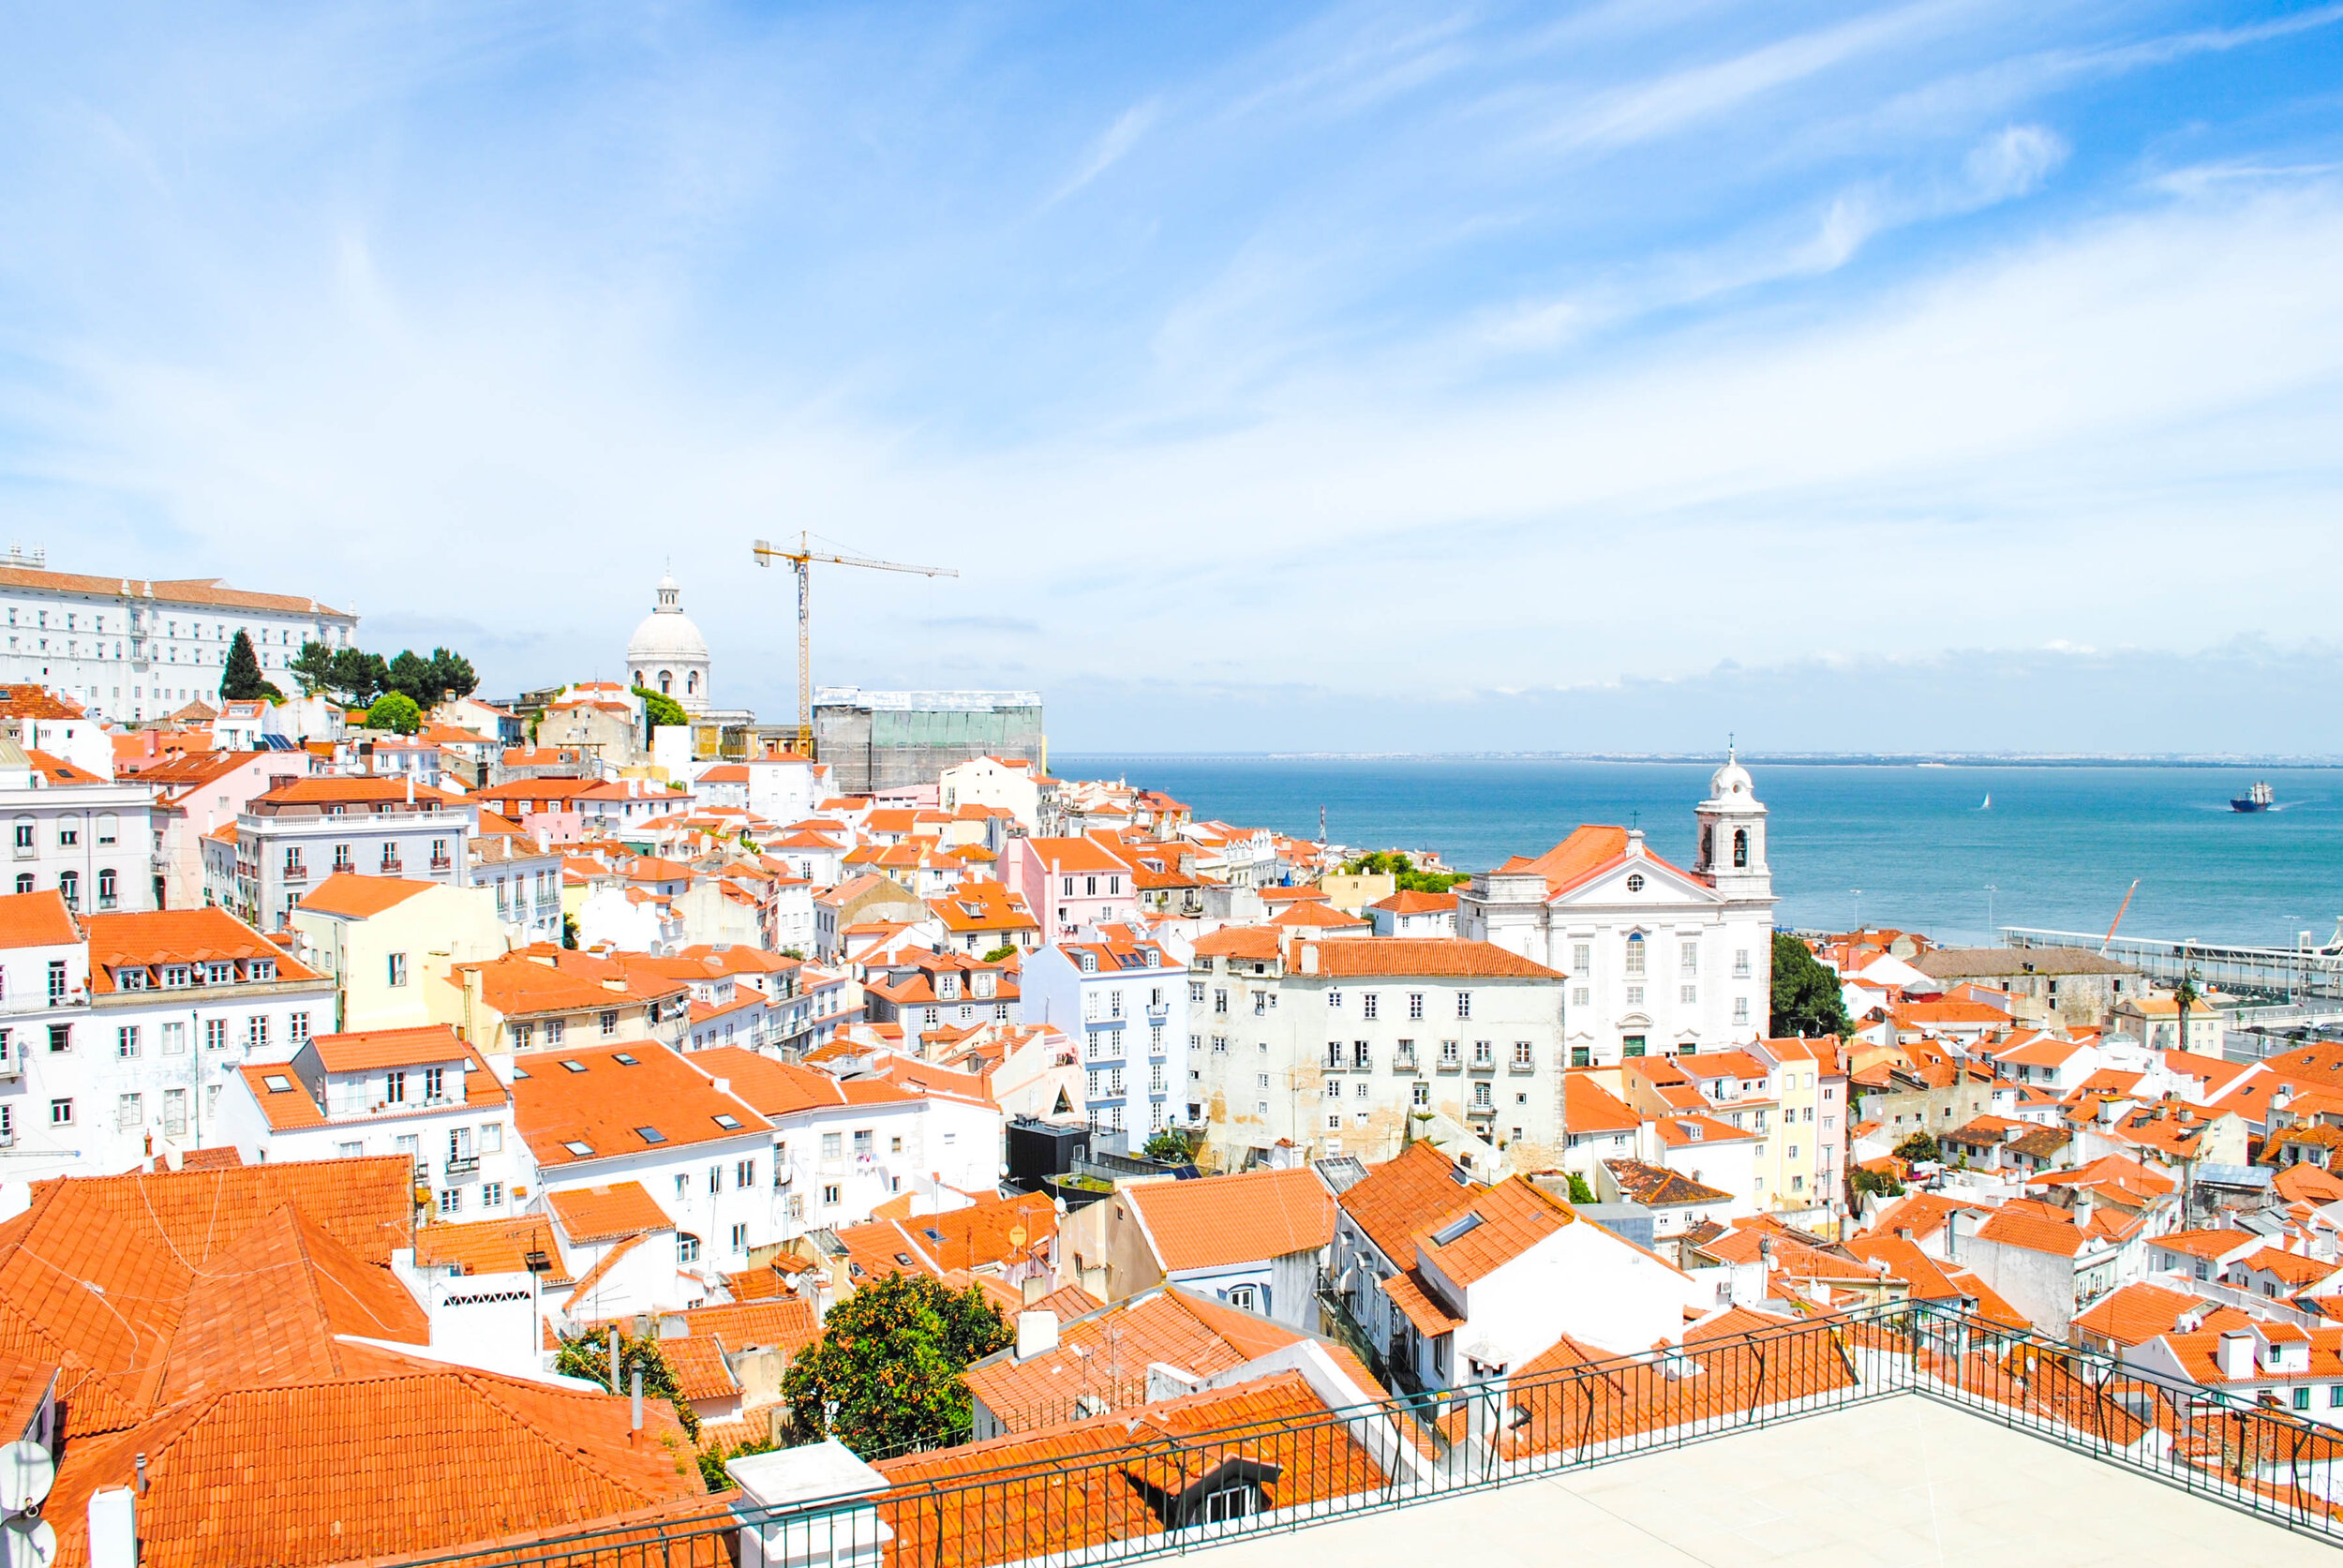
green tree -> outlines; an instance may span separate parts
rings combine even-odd
[[[333,686],[335,671],[335,653],[326,644],[306,640],[300,651],[288,666],[305,695],[314,696]]]
[[[430,660],[431,676],[437,694],[436,703],[470,695],[479,685],[477,673],[469,660],[442,647],[434,648]]]
[[[1904,1190],[1903,1184],[1891,1174],[1882,1172],[1876,1172],[1858,1166],[1854,1170],[1851,1179],[1852,1186],[1857,1195],[1901,1196]]]
[[[386,684],[390,690],[408,696],[420,709],[426,711],[438,704],[429,660],[410,650],[401,650],[388,662]]]
[[[1004,944],[983,954],[983,963],[996,964],[1001,963],[1017,955],[1018,949],[1014,944]]]
[[[782,1391],[798,1432],[834,1436],[865,1459],[963,1440],[971,1426],[971,1397],[963,1376],[969,1362],[1009,1345],[1012,1336],[998,1309],[975,1288],[954,1293],[933,1277],[893,1274],[867,1283],[827,1314],[819,1338],[798,1355],[784,1376]]]
[[[1574,1204],[1592,1204],[1595,1201],[1594,1195],[1585,1177],[1577,1172],[1568,1172],[1569,1191],[1569,1201]]]
[[[772,1452],[777,1445],[769,1439],[752,1439],[726,1448],[701,1451],[697,1457],[701,1477],[708,1491],[714,1493],[729,1489],[733,1484],[724,1468],[726,1461],[733,1457]]]
[[[1852,1027],[1844,1008],[1839,978],[1822,964],[1799,938],[1779,930],[1773,934],[1770,1033],[1776,1038],[1831,1035],[1844,1037]]]
[[[1893,1151],[1895,1157],[1909,1163],[1938,1162],[1942,1157],[1941,1147],[1933,1135],[1924,1130],[1914,1134],[1896,1145]]]
[[[1143,1146],[1142,1155],[1148,1159],[1186,1164],[1193,1157],[1187,1141],[1167,1127],[1153,1134]]]
[[[228,700],[246,701],[266,698],[281,700],[283,693],[265,679],[247,632],[239,629],[232,637],[220,690],[222,697]]]
[[[332,653],[327,689],[347,707],[367,707],[388,689],[388,668],[381,657],[355,649],[342,649]]]
[[[636,686],[634,693],[644,700],[647,724],[652,727],[689,724],[689,716],[679,704],[667,695]]]
[[[617,1375],[612,1374],[608,1329],[562,1340],[556,1355],[554,1370],[559,1374],[599,1382],[615,1394],[631,1396],[633,1375],[641,1371],[645,1399],[662,1399],[669,1403],[688,1435],[697,1439],[700,1419],[685,1399],[655,1339],[635,1337],[620,1332]]]
[[[420,706],[404,693],[394,691],[378,697],[366,711],[366,726],[407,735],[415,733],[421,726],[423,715]]]
[[[561,946],[566,949],[577,949],[579,946],[579,929],[577,918],[575,914],[565,913],[563,918]]]

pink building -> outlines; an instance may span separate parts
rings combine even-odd
[[[1073,939],[1103,923],[1128,919],[1136,914],[1132,867],[1103,844],[1090,838],[1022,838],[1009,841],[1004,867],[1008,887],[1021,893],[1051,942]]]

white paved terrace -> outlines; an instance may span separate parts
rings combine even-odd
[[[2021,1561],[2067,1568],[2148,1568],[2208,1561],[2343,1568],[2343,1550],[1921,1396],[1892,1398],[1538,1480],[1193,1551],[1178,1561],[1203,1568],[1289,1568],[1320,1562],[1346,1568],[1420,1568],[1439,1564],[1584,1564],[1604,1568],[1741,1568],[1756,1562],[1807,1568],[1950,1568]]]

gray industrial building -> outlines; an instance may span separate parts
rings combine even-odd
[[[815,755],[832,768],[835,787],[846,794],[863,794],[934,782],[944,769],[982,754],[1043,760],[1045,740],[1041,695],[1037,692],[869,691],[844,687],[817,689],[813,705]]]

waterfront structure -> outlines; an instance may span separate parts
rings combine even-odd
[[[1683,1053],[1747,1044],[1763,1037],[1769,1008],[1773,897],[1766,851],[1767,814],[1747,769],[1731,755],[1711,778],[1709,797],[1695,807],[1696,852],[1690,871],[1657,856],[1637,828],[1585,826],[1541,857],[1516,857],[1458,889],[1457,931],[1466,938],[1493,944],[1568,977],[1570,1065],[1606,1066],[1649,1053]]]
[[[884,691],[842,687],[816,691],[813,717],[816,757],[833,769],[833,786],[843,795],[861,795],[934,784],[946,768],[981,756],[1046,757],[1042,700],[1037,691]]]
[[[0,559],[0,682],[37,682],[76,699],[96,715],[134,721],[159,718],[193,700],[216,701],[231,645],[239,631],[248,635],[264,676],[291,692],[291,681],[285,672],[305,643],[314,641],[337,650],[351,646],[358,617],[308,597],[235,590],[216,578],[157,581],[49,571],[44,552],[12,549]]]

